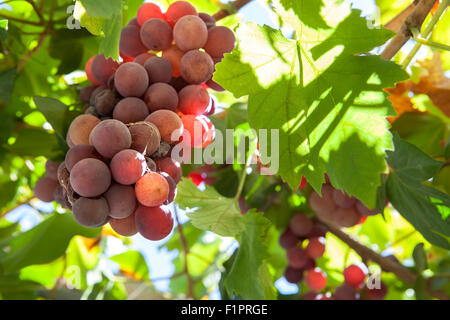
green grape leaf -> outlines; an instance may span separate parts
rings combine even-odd
[[[111,18],[116,14],[122,10],[122,0],[79,0],[83,5],[86,9],[90,16],[94,17]]]
[[[222,197],[214,188],[206,186],[205,191],[200,191],[190,179],[183,178],[178,187],[178,193],[175,201],[183,208],[198,209],[192,212],[188,211],[187,215],[191,220],[192,224],[196,227],[203,230],[208,230],[224,237],[235,236],[242,232],[245,228],[242,215],[239,209],[238,202],[234,199]]]
[[[36,128],[27,128],[19,131],[14,144],[7,146],[9,150],[19,155],[30,156],[45,156],[48,158],[56,158],[61,152],[57,137],[53,134],[45,130]]]
[[[433,177],[441,167],[442,163],[431,158],[415,146],[403,140],[395,133],[394,138],[395,151],[388,151],[388,162],[392,169],[387,181],[386,188],[389,200],[397,211],[407,220],[431,243],[438,246],[449,249],[450,247],[450,218],[441,213],[446,211],[450,206],[450,197],[446,194],[428,185],[423,183]]]
[[[39,111],[43,114],[46,119],[50,124],[57,134],[59,134],[64,141],[71,122],[77,114],[76,112],[70,110],[68,106],[56,99],[45,97],[34,97],[34,101]]]
[[[395,113],[382,88],[394,86],[396,82],[407,78],[407,74],[393,62],[385,61],[377,56],[361,55],[384,43],[392,36],[392,32],[384,29],[368,28],[366,19],[360,17],[360,11],[350,9],[347,3],[335,5],[335,1],[323,1],[323,6],[306,1],[284,0],[274,6],[282,18],[296,29],[297,40],[286,39],[281,32],[266,26],[261,27],[251,23],[242,24],[237,30],[238,47],[219,64],[214,79],[237,97],[248,95],[248,116],[251,127],[255,129],[279,130],[279,174],[294,190],[298,188],[303,175],[319,193],[326,172],[329,176],[333,186],[359,198],[369,207],[375,207],[377,188],[381,184],[380,173],[386,172],[385,150],[392,149],[392,142],[385,117]],[[310,10],[307,15],[298,13],[305,6]]]
[[[149,280],[149,270],[145,259],[141,253],[137,251],[128,251],[111,257],[109,259],[119,264],[120,270],[127,275],[131,276],[135,279],[140,280]]]
[[[99,237],[101,229],[91,229],[80,226],[75,220],[71,214],[54,214],[28,231],[0,242],[0,269],[4,272],[11,272],[30,265],[47,263],[52,261],[61,256],[65,251],[72,237],[76,235],[80,235],[91,238]]]
[[[110,57],[117,61],[119,54],[119,44],[122,27],[122,13],[116,13],[112,18],[105,21],[103,29],[105,34],[103,39],[100,45],[100,51],[104,53],[105,57]]]
[[[269,220],[264,217],[262,213],[257,213],[250,211],[244,217],[245,229],[239,237],[239,247],[231,265],[227,271],[223,284],[228,296],[238,299],[252,299],[256,300],[269,299],[275,299],[275,292],[273,286],[273,281],[268,271],[265,259],[269,257],[267,249],[267,234],[271,224]]]
[[[0,102],[4,102],[5,104],[9,104],[10,102],[11,95],[13,91],[15,83],[16,75],[16,70],[15,68],[11,68],[6,70],[0,71]]]

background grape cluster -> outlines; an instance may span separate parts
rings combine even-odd
[[[204,148],[214,140],[215,129],[208,117],[215,112],[215,105],[207,90],[223,91],[220,86],[212,80],[216,63],[220,62],[224,55],[235,48],[235,36],[230,29],[216,25],[214,17],[199,12],[187,1],[177,1],[172,4],[164,14],[156,4],[146,3],[141,6],[136,16],[122,31],[120,42],[120,53],[123,61],[117,62],[101,54],[93,57],[87,62],[85,71],[92,85],[81,89],[80,98],[86,105],[84,113],[75,118],[69,128],[66,140],[70,148],[63,163],[47,162],[46,175],[36,183],[34,191],[37,198],[45,202],[55,201],[72,210],[75,218],[81,225],[96,228],[108,223],[119,235],[132,236],[138,232],[147,239],[155,241],[165,238],[173,230],[173,218],[168,206],[175,198],[177,185],[182,175],[181,164],[171,159],[170,153],[173,147],[180,142],[191,148]]]
[[[367,216],[378,214],[377,210],[370,210],[356,198],[349,196],[345,193],[332,187],[326,178],[327,182],[322,187],[321,196],[313,190],[309,197],[309,203],[316,216],[310,217],[303,213],[298,213],[290,219],[288,227],[281,235],[279,241],[281,247],[285,249],[288,262],[288,266],[285,271],[285,278],[288,282],[296,284],[304,281],[310,290],[301,297],[305,300],[356,300],[363,296],[372,299],[383,299],[387,293],[387,286],[381,281],[370,289],[365,282],[367,278],[367,266],[351,265],[343,270],[344,283],[336,288],[333,294],[327,291],[327,276],[325,272],[316,266],[315,260],[322,257],[326,249],[326,240],[327,226],[323,222],[330,223],[343,227],[351,227],[364,222]],[[301,190],[306,187],[307,181],[303,178],[300,186]]]

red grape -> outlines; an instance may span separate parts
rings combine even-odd
[[[309,288],[315,291],[319,291],[326,287],[327,281],[327,279],[326,274],[319,269],[315,268],[317,269],[312,269],[308,270],[305,277],[305,281]]]
[[[88,158],[80,161],[72,168],[70,175],[70,184],[76,193],[77,193],[83,197],[96,197],[101,195],[107,191],[111,184],[111,174],[107,165],[103,162],[97,159]]]
[[[168,49],[163,51],[162,56],[164,58],[170,62],[172,66],[173,72],[173,77],[180,77],[180,64],[181,60],[185,53],[185,52],[181,50],[176,46],[174,45],[169,48]]]
[[[365,279],[366,275],[364,271],[358,266],[353,264],[344,269],[343,276],[344,274],[344,279],[346,284],[356,287],[358,287],[362,285]]]
[[[176,196],[177,192],[177,185],[173,178],[171,176],[164,172],[161,172],[161,175],[167,180],[169,187],[169,194],[167,199],[165,203],[163,204],[167,205],[173,202]]]
[[[163,14],[159,6],[155,4],[151,3],[143,3],[139,8],[137,12],[137,21],[139,26],[143,26],[145,22],[153,18],[156,18],[163,19]]]
[[[129,25],[122,29],[121,34],[119,45],[119,49],[121,53],[125,54],[126,56],[134,58],[141,54],[146,52],[147,48],[142,44],[140,37],[140,27],[132,25]]]
[[[304,267],[308,260],[308,257],[306,253],[302,248],[297,247],[293,247],[289,249],[286,252],[289,265],[290,266],[300,269]]]
[[[187,144],[191,147],[198,148],[202,148],[204,142],[206,141],[208,129],[208,124],[205,116],[183,115],[181,118],[184,127],[183,136],[182,134],[183,139],[183,143]]]
[[[353,197],[348,196],[347,194],[339,190],[335,189],[333,192],[333,199],[337,206],[341,207],[342,208],[349,208],[353,207],[356,202],[356,199]]]
[[[173,70],[172,66],[170,62],[164,58],[158,57],[151,57],[145,62],[144,66],[148,74],[149,78],[149,83],[151,84],[159,82],[168,83],[170,82],[172,78]]]
[[[337,300],[356,300],[357,298],[357,293],[354,287],[351,286],[347,284],[343,284],[338,287],[335,290],[334,298]]]
[[[289,225],[292,232],[298,236],[302,236],[303,237],[307,235],[311,230],[313,226],[313,223],[306,215],[302,214],[295,214],[291,219]]]
[[[165,109],[175,111],[178,104],[178,95],[174,88],[169,85],[165,83],[155,83],[149,87],[145,94],[144,99],[150,111],[153,112],[161,109]]]
[[[58,167],[59,167],[61,163],[50,161],[52,160],[47,160],[47,161],[45,165],[46,172],[46,176],[54,180],[57,180],[57,175]]]
[[[80,115],[73,120],[69,128],[68,133],[68,137],[70,137],[70,141],[75,145],[84,144],[89,144],[89,137],[94,128],[101,122],[97,117],[90,115]]]
[[[145,157],[140,153],[134,150],[128,149],[121,151],[114,156],[111,161],[110,166],[112,175],[115,181],[123,185],[130,185],[134,184],[145,174],[147,167]]]
[[[141,121],[147,117],[149,113],[146,103],[142,100],[138,98],[134,97],[129,97],[121,100],[115,107],[113,113],[113,118],[122,122],[125,124],[128,124],[136,122]]]
[[[106,59],[104,55],[102,54],[96,56],[92,63],[92,74],[93,76],[99,83],[106,84],[111,75],[113,75],[116,70],[119,66],[119,63],[110,58]]]
[[[236,40],[233,32],[229,28],[222,26],[216,26],[208,29],[208,38],[207,42],[204,47],[206,51],[211,57],[218,58],[223,58],[225,53],[229,53],[232,52],[235,46],[235,42]]]
[[[157,110],[149,115],[145,120],[155,125],[158,129],[160,133],[162,140],[170,144],[178,142],[182,134],[183,130],[183,124],[179,116],[175,112],[168,110]]]
[[[143,66],[144,66],[145,62],[149,59],[153,57],[155,57],[155,55],[151,53],[146,52],[139,55],[134,59],[134,62],[139,64]]]
[[[199,13],[199,16],[203,21],[206,24],[207,28],[208,30],[216,25],[216,19],[212,16],[206,13]]]
[[[211,99],[206,89],[199,85],[188,85],[179,92],[179,99],[178,110],[184,114],[201,115],[205,113],[211,103]]]
[[[370,289],[366,287],[366,291],[372,300],[383,300],[387,294],[388,290],[387,286],[386,285],[383,281],[380,281],[380,288],[377,289],[377,288]]]
[[[187,15],[178,20],[174,27],[173,31],[173,35],[175,43],[180,50],[185,51],[202,48],[206,43],[208,39],[208,30],[206,26],[202,19],[197,16],[193,15]]]
[[[354,207],[346,209],[347,208],[338,208],[334,213],[334,219],[335,223],[341,226],[346,227],[352,227],[356,225],[360,220],[361,216]]]
[[[144,121],[133,124],[129,128],[132,138],[132,142],[131,149],[136,150],[142,154],[150,156],[158,150],[160,146],[161,137],[158,128],[154,124]]]
[[[182,175],[182,169],[180,164],[169,157],[167,157],[160,159],[156,159],[154,160],[156,164],[159,171],[162,172],[168,173],[176,183],[179,183],[181,179]]]
[[[180,73],[183,78],[189,83],[194,84],[199,84],[208,81],[212,76],[214,72],[214,63],[211,57],[207,53],[197,50],[191,50],[184,54],[180,61]]]
[[[67,152],[65,160],[65,165],[68,171],[70,172],[75,165],[76,164],[80,161],[87,158],[92,158],[97,159],[102,161],[103,157],[97,152],[93,146],[89,145],[77,145],[72,148]]]
[[[286,229],[281,235],[279,239],[280,246],[286,250],[296,246],[299,241],[299,239],[290,229]]]
[[[306,252],[311,258],[316,259],[322,257],[325,251],[325,239],[323,238],[311,238],[306,248]]]
[[[109,216],[116,219],[123,219],[128,217],[133,214],[137,206],[137,201],[134,189],[132,186],[127,186],[116,183],[113,183],[104,196],[108,203],[110,210]]]
[[[135,219],[135,215],[134,213],[129,216],[125,218],[119,219],[112,218],[108,221],[112,229],[118,234],[125,237],[130,237],[136,234],[137,233],[137,229]]]
[[[41,177],[36,183],[34,189],[34,195],[40,200],[44,202],[50,202],[54,201],[54,193],[56,189],[58,186],[58,181],[48,177]]]
[[[377,215],[378,213],[377,209],[368,209],[362,202],[358,201],[356,203],[356,208],[359,213],[364,216],[370,216]]]
[[[189,15],[198,15],[197,11],[193,5],[186,1],[176,1],[169,6],[166,13],[166,20],[173,28],[179,19],[180,19],[184,16]]]
[[[171,232],[173,228],[174,223],[172,215],[168,208],[165,206],[155,207],[151,207],[139,206],[135,214],[135,220],[137,229],[142,236],[147,239],[153,241],[158,241],[163,239],[168,236]]]
[[[107,223],[109,218],[109,209],[107,201],[103,197],[96,199],[84,198],[80,198],[74,203],[73,208],[73,213],[74,217],[79,224],[86,227],[95,228],[100,227]]]
[[[117,90],[122,96],[127,97],[140,97],[144,94],[148,87],[149,81],[148,74],[144,67],[137,63],[133,62],[129,62],[121,65],[117,70],[115,77],[115,86]]]
[[[97,56],[92,56],[87,62],[85,68],[85,72],[88,79],[94,86],[99,86],[101,83],[95,79],[95,78],[92,73],[92,66],[93,62],[96,57]]]
[[[289,283],[296,284],[302,281],[303,279],[303,271],[302,269],[298,269],[288,266],[285,271],[285,272],[284,276]]]
[[[136,184],[135,189],[137,198],[140,203],[145,206],[152,207],[156,207],[162,205],[168,198],[170,190],[169,189],[169,185],[167,181],[161,174],[153,172],[149,172],[139,179]]]
[[[157,51],[161,51],[170,48],[173,39],[172,34],[172,29],[164,20],[156,18],[152,18],[144,23],[145,24],[141,27],[140,36],[141,40],[145,47],[151,50]]]
[[[106,158],[110,159],[116,154],[122,150],[130,148],[131,144],[131,135],[126,125],[119,121],[111,119],[103,121],[96,126],[92,131],[90,135],[90,144],[94,146],[99,153]]]

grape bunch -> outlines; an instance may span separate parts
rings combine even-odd
[[[368,216],[372,216],[378,214],[377,209],[369,209],[360,201],[354,197],[349,196],[343,191],[333,188],[329,182],[323,184],[321,189],[322,197],[317,192],[312,191],[309,197],[309,204],[311,208],[316,214],[319,219],[326,222],[332,222],[343,227],[352,227],[360,223],[363,223]]]
[[[36,182],[35,196],[44,202],[56,201],[73,212],[75,218],[81,225],[94,228],[108,224],[120,235],[131,236],[139,232],[145,238],[155,241],[165,238],[173,229],[173,218],[168,206],[175,198],[177,184],[182,176],[181,164],[171,158],[171,149],[180,142],[191,148],[204,148],[214,140],[215,129],[208,116],[215,113],[215,104],[207,89],[218,91],[225,90],[212,80],[216,63],[235,48],[235,36],[231,30],[222,26],[217,26],[214,17],[197,11],[188,1],[175,1],[164,14],[158,5],[145,2],[139,9],[136,16],[122,31],[119,45],[121,62],[117,62],[101,54],[90,58],[85,67],[87,78],[93,85],[81,88],[80,99],[86,106],[83,113],[74,119],[69,128],[66,139],[69,149],[62,163],[47,162],[47,175]]]

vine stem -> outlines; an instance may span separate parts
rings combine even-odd
[[[242,174],[240,178],[239,184],[237,192],[235,196],[235,200],[238,200],[243,190],[247,174],[247,169],[249,166],[252,158],[252,154],[250,154],[247,159],[244,166]]]
[[[414,40],[420,44],[426,45],[434,48],[443,50],[450,51],[450,46],[436,42],[429,40],[415,37]]]
[[[235,0],[235,1],[229,4],[227,8],[223,8],[221,9],[213,15],[216,20],[217,21],[218,21],[228,16],[237,12],[243,7],[247,4],[253,0]]]
[[[450,4],[450,0],[443,0],[436,11],[431,20],[424,31],[423,32],[422,37],[424,38],[428,38],[428,37],[431,33],[433,31],[434,27],[439,20],[441,16],[449,5]],[[405,70],[411,62],[412,60],[419,50],[422,44],[420,41],[418,41],[408,55],[407,55],[402,63],[402,66]]]
[[[390,41],[382,53],[381,56],[383,59],[388,60],[392,59],[395,55],[412,36],[411,29],[413,28],[420,29],[421,25],[432,8],[437,0],[421,0],[415,7],[411,14],[407,17],[394,38]],[[448,2],[448,0],[444,0],[444,2]]]

